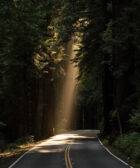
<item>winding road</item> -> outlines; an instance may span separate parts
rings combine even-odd
[[[103,145],[98,138],[94,130],[81,130],[77,131],[74,131],[67,133],[54,136],[43,142],[21,156],[17,161],[12,164],[9,168],[129,168],[130,166],[115,156],[105,147]]]

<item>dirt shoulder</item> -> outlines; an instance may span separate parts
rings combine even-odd
[[[37,144],[39,143],[30,143],[26,144],[19,145],[14,149],[7,149],[3,152],[0,153],[0,168],[7,168],[14,162],[22,155],[26,152],[32,148]]]

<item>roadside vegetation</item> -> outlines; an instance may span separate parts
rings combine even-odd
[[[115,136],[107,136],[103,138],[103,143],[115,154],[128,163],[135,168],[139,168],[140,166],[140,132],[139,134],[140,126],[140,116],[138,115],[137,117],[135,116],[130,119],[129,122],[131,128],[129,132],[121,135]]]
[[[120,137],[116,137],[118,138],[113,142],[112,146],[116,149],[123,155],[127,158],[128,164],[129,162],[131,166],[132,164],[135,168],[139,168],[140,166],[140,147],[139,149],[140,145],[140,134],[138,133],[132,132],[134,133],[127,134]]]
[[[140,166],[140,143],[139,138],[140,140],[140,134],[136,132],[132,132],[134,133],[125,134],[121,136],[115,137],[115,140],[112,142],[110,142],[109,138],[106,138],[108,137],[102,139],[105,146],[107,146],[111,152],[123,160],[131,166],[133,166],[135,168],[139,168]]]
[[[12,164],[17,159],[23,154],[27,151],[35,146],[38,142],[35,142],[33,136],[29,136],[31,137],[27,137],[21,138],[17,140],[13,143],[10,143],[5,146],[0,152],[0,168],[6,168]]]

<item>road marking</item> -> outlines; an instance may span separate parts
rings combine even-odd
[[[19,157],[13,164],[8,167],[9,168],[13,168],[25,155],[29,153],[33,150],[36,149],[34,148],[36,147],[32,148]]]
[[[111,152],[108,148],[104,146],[100,139],[98,137],[98,139],[100,143],[107,152],[118,160],[122,163],[125,164],[125,165],[131,167],[129,168],[134,168],[131,166],[129,166],[129,164],[125,162],[121,159],[116,156],[112,153]]]
[[[40,144],[37,144],[33,147],[23,154],[15,161],[7,168],[13,168],[24,156],[34,150],[39,146],[37,145],[40,145],[44,142],[45,142],[50,139],[51,139],[51,137],[46,140],[41,141],[43,142],[40,142]]]
[[[66,146],[65,151],[65,158],[66,168],[73,168],[72,163],[70,157],[70,149],[71,145],[70,144]]]

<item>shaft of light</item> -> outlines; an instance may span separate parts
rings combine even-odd
[[[56,132],[62,132],[71,129],[71,125],[73,124],[73,120],[75,115],[74,114],[75,103],[76,89],[77,80],[76,79],[78,75],[78,69],[75,65],[71,60],[75,57],[74,44],[74,40],[73,38],[68,42],[67,46],[66,53],[68,57],[68,62],[67,66],[66,79],[65,79],[61,95],[60,102],[58,102],[58,105],[56,115],[56,126],[58,131]]]

